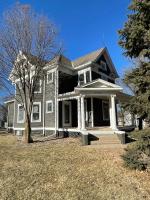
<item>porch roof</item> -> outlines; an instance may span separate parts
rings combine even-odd
[[[107,81],[101,79],[97,79],[89,83],[85,84],[81,86],[76,87],[75,90],[76,91],[100,91],[104,92],[113,91],[121,91],[124,89],[120,87],[120,86],[113,83],[111,83]]]

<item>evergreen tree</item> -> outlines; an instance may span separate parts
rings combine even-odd
[[[150,118],[150,62],[150,1],[148,0],[133,0],[130,6],[129,7],[129,11],[131,12],[128,16],[128,20],[125,24],[122,30],[119,30],[119,34],[120,38],[119,43],[122,48],[123,46],[125,56],[129,57],[134,60],[136,64],[135,65],[132,69],[125,74],[125,81],[130,87],[134,93],[136,95],[124,106],[127,108],[133,113],[137,114],[143,118],[148,117]]]

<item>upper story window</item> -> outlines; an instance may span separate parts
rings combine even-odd
[[[34,92],[37,93],[41,93],[42,80],[37,80],[35,84],[35,87]]]
[[[47,83],[52,83],[53,81],[53,71],[49,71],[48,73],[47,71]]]
[[[102,69],[104,70],[107,71],[107,66],[106,62],[102,61],[100,61],[101,70]]]
[[[35,102],[33,103],[32,114],[32,122],[41,122],[41,102]]]
[[[46,104],[46,113],[52,113],[53,111],[53,101],[51,100],[49,101],[47,101]]]
[[[17,118],[18,123],[24,123],[25,114],[24,109],[24,108],[20,103],[18,106],[18,120]]]
[[[78,72],[79,81],[79,85],[82,85],[92,81],[91,74],[91,68],[87,68],[87,69],[82,70]]]

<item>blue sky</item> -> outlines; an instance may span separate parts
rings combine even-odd
[[[127,15],[128,11],[127,8],[131,1],[129,0],[108,0],[110,1],[102,0],[20,0],[21,3],[30,4],[35,11],[46,15],[55,23],[59,30],[59,40],[62,41],[64,48],[64,55],[70,58],[70,59],[74,59],[106,45],[108,49],[119,74],[122,77],[125,70],[131,65],[128,59],[122,55],[123,50],[119,47],[118,42],[118,37],[117,30],[123,27],[124,22],[127,20]],[[0,2],[0,14],[7,9],[14,3],[17,2],[14,0],[6,0]]]
[[[59,37],[62,42],[64,46],[64,54],[70,58],[70,59],[74,59],[87,53],[97,49],[104,46],[107,46],[113,61],[118,71],[121,76],[126,68],[130,65],[129,60],[122,55],[122,50],[118,44],[118,37],[117,30],[123,27],[124,22],[127,20],[127,8],[131,1],[129,0],[108,0],[110,1],[102,0],[20,0],[21,3],[31,4],[34,10],[38,12],[42,13],[46,15],[55,23],[59,30]],[[9,8],[16,0],[6,0],[1,2],[0,7],[0,13]]]

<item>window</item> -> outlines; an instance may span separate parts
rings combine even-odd
[[[47,83],[52,83],[53,81],[53,72],[48,72],[47,75]]]
[[[106,62],[102,61],[100,63],[102,69],[106,71],[107,71],[107,66]]]
[[[87,83],[91,81],[91,68],[87,68],[89,69],[85,69],[78,72],[79,81],[79,85],[82,85]]]
[[[90,71],[86,71],[86,83],[90,82]]]
[[[109,102],[105,101],[104,101],[102,103],[103,117],[104,122],[105,121],[109,120]]]
[[[33,103],[32,114],[32,122],[41,122],[41,102],[35,102]]]
[[[46,104],[46,113],[52,113],[53,111],[53,101],[47,101]]]
[[[34,91],[36,93],[41,93],[41,89],[42,81],[41,80],[37,80]]]
[[[79,74],[79,81],[80,85],[83,85],[84,83],[84,74]]]
[[[24,123],[25,113],[24,112],[24,108],[20,103],[18,106],[18,120],[17,118],[18,123]]]

